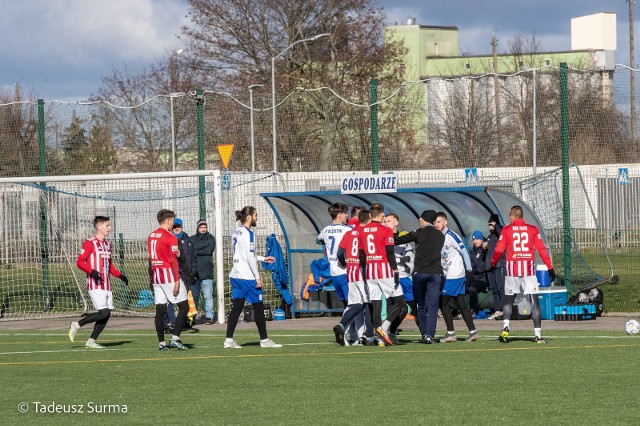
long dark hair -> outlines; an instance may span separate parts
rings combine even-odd
[[[245,223],[247,217],[251,216],[256,213],[256,211],[255,207],[251,206],[246,206],[241,210],[235,211],[236,221],[238,221],[243,224]]]

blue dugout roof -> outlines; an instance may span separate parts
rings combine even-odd
[[[418,228],[418,219],[422,211],[430,209],[446,212],[448,219],[448,226],[469,244],[472,232],[478,228],[486,236],[488,232],[487,222],[490,215],[495,212],[500,216],[502,224],[508,223],[509,211],[513,205],[522,205],[526,222],[542,228],[536,215],[524,202],[513,194],[500,190],[481,187],[461,187],[439,188],[403,188],[393,193],[342,194],[338,191],[264,193],[260,194],[272,208],[280,224],[284,235],[286,255],[289,260],[289,271],[293,287],[292,292],[297,300],[301,284],[305,283],[309,272],[309,264],[312,259],[322,256],[322,247],[316,244],[316,237],[325,226],[332,223],[326,208],[333,203],[340,202],[352,206],[361,205],[366,207],[375,202],[383,203],[386,213],[395,213],[399,218],[401,230],[412,230]],[[304,310],[301,304],[297,310]]]

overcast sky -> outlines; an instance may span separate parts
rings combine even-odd
[[[128,66],[135,69],[184,46],[176,37],[181,26],[187,23],[187,9],[184,0],[0,0],[0,89],[9,90],[18,82],[37,97],[49,100],[85,100],[100,89],[102,77],[114,67]],[[380,0],[376,3],[386,11],[388,23],[405,22],[411,16],[421,25],[459,26],[460,32],[460,51],[464,53],[489,54],[492,31],[497,34],[499,51],[506,49],[507,41],[518,33],[528,36],[534,33],[542,43],[542,51],[570,50],[570,18],[601,12],[613,12],[617,14],[617,63],[629,64],[628,3],[624,0]],[[636,40],[640,39],[640,8],[635,8],[634,13]],[[640,52],[635,56],[638,63]]]

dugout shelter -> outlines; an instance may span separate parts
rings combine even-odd
[[[448,227],[462,237],[468,247],[471,243],[470,236],[475,229],[481,230],[486,237],[488,230],[487,222],[490,215],[495,212],[500,216],[502,225],[509,223],[509,212],[512,206],[519,205],[523,207],[525,221],[538,226],[546,247],[549,247],[538,218],[530,207],[515,195],[501,190],[482,187],[437,188],[402,188],[390,193],[375,193],[343,194],[339,191],[294,192],[266,193],[260,194],[273,210],[283,232],[285,254],[288,260],[289,290],[293,297],[292,313],[307,313],[342,312],[342,306],[333,291],[324,291],[313,294],[309,300],[303,300],[300,296],[300,291],[310,273],[310,264],[313,260],[324,256],[324,247],[317,244],[316,239],[320,231],[332,221],[327,212],[327,207],[336,202],[346,203],[349,207],[360,205],[367,207],[375,202],[383,203],[386,213],[395,213],[399,218],[401,230],[413,230],[418,228],[418,219],[422,211],[430,209],[445,212],[448,218]]]

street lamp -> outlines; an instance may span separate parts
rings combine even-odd
[[[272,73],[271,77],[272,87],[272,134],[273,142],[272,140],[273,166],[273,171],[277,173],[277,150],[276,143],[277,139],[276,130],[276,101],[275,78],[275,59],[276,59],[297,44],[304,42],[310,41],[314,41],[322,37],[330,35],[329,33],[323,33],[310,38],[298,40],[287,47],[277,55],[271,58],[271,69]]]
[[[253,111],[254,113],[253,106],[253,90],[265,86],[262,84],[253,84],[248,86],[250,95],[249,99],[250,113],[250,141],[251,157],[251,161],[252,173],[255,173],[255,162],[254,139],[254,122]]]
[[[171,137],[172,159],[172,171],[176,171],[176,144],[175,131],[174,108],[173,97],[178,94],[174,92],[175,81],[176,65],[176,55],[180,55],[186,49],[182,48],[172,51],[170,59],[169,68],[170,90],[170,108],[171,130]]]

